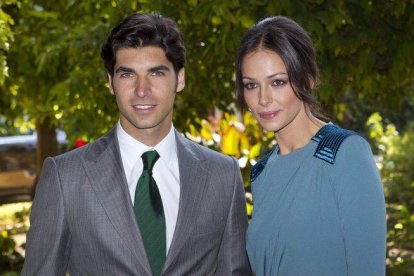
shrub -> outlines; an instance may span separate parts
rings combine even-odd
[[[370,135],[374,142],[378,150],[378,163],[383,183],[387,206],[387,225],[388,229],[387,246],[387,275],[414,275],[414,168],[414,123],[408,124],[400,134],[393,124],[384,124],[379,113],[373,113],[367,122],[370,129]]]

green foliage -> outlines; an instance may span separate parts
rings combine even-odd
[[[92,139],[107,131],[117,119],[117,111],[113,97],[108,92],[106,75],[99,54],[100,46],[112,26],[127,14],[138,11],[157,12],[176,19],[184,34],[188,54],[186,90],[176,98],[175,126],[179,129],[185,129],[189,117],[194,124],[200,118],[207,118],[213,107],[231,112],[234,99],[234,59],[239,40],[244,31],[258,20],[266,16],[281,14],[289,16],[301,23],[314,39],[319,57],[322,81],[318,93],[328,112],[336,120],[342,121],[346,127],[359,122],[358,118],[366,114],[353,107],[354,102],[367,107],[381,106],[386,109],[398,110],[404,99],[412,90],[414,54],[411,50],[414,46],[414,5],[412,1],[378,3],[373,1],[327,1],[319,0],[267,1],[251,0],[247,1],[195,0],[144,1],[110,0],[67,1],[23,0],[18,4],[10,0],[3,3],[11,21],[8,28],[15,34],[13,43],[8,36],[0,33],[12,45],[6,55],[10,78],[6,79],[6,85],[0,89],[0,102],[8,103],[10,108],[1,109],[10,120],[28,115],[28,120],[41,121],[48,116],[54,118],[53,124],[64,129],[72,138],[85,135]]]
[[[0,216],[3,218],[0,222],[0,275],[19,275],[15,273],[20,271],[24,261],[24,257],[20,254],[23,250],[24,245],[17,244],[14,238],[17,235],[23,235],[27,232],[28,226],[28,218],[30,210],[30,204],[24,203],[20,204],[6,204],[0,206]]]
[[[16,244],[14,240],[9,236],[8,232],[4,230],[4,231],[0,232],[0,273],[15,271],[20,271],[22,267],[24,260],[23,256],[18,252],[16,250]]]
[[[10,45],[13,40],[13,33],[11,27],[14,23],[14,21],[9,14],[5,13],[2,7],[4,5],[16,4],[18,2],[15,0],[9,0],[2,3],[0,0],[0,86],[4,83],[6,77],[8,77],[8,69],[7,62],[5,53],[10,49]]]
[[[10,84],[15,84],[19,87],[12,99],[20,104],[11,106],[12,112],[28,115],[33,122],[41,122],[48,116],[54,117],[53,125],[58,126],[65,125],[65,130],[74,135],[87,133],[93,137],[99,136],[111,126],[115,120],[116,110],[111,97],[105,85],[106,78],[99,56],[99,46],[107,32],[108,28],[105,17],[106,11],[102,9],[102,13],[92,15],[99,1],[91,1],[79,4],[75,1],[38,1],[34,3],[30,1],[23,1],[21,8],[10,8],[10,12],[16,19],[15,30],[15,43],[20,47],[14,47],[9,51],[10,68]]]
[[[157,12],[176,19],[183,33],[187,48],[186,89],[177,95],[174,125],[200,142],[239,159],[247,191],[249,191],[248,177],[251,166],[274,142],[271,133],[263,133],[253,119],[234,113],[234,60],[239,40],[245,30],[263,17],[281,14],[292,17],[308,31],[315,43],[321,72],[321,82],[317,92],[329,115],[343,126],[360,130],[367,115],[380,106],[388,117],[399,117],[398,128],[413,120],[414,46],[414,4],[412,0],[392,1],[294,0],[290,1],[234,0],[170,0],[166,1],[130,0],[35,0],[2,0],[0,6],[0,133],[9,134],[12,127],[42,122],[46,118],[52,118],[52,124],[65,130],[70,140],[86,136],[90,141],[108,131],[118,118],[115,101],[108,91],[106,73],[99,55],[100,47],[111,27],[127,14],[140,11]],[[383,129],[383,134],[377,133],[380,152],[383,178],[388,200],[390,248],[396,248],[398,253],[389,253],[390,267],[395,271],[406,268],[410,259],[402,255],[412,251],[412,203],[408,195],[412,195],[412,165],[409,129],[402,135]],[[225,112],[217,117],[215,107]],[[388,168],[389,164],[394,164],[394,169]],[[389,144],[383,141],[388,136]]]
[[[414,126],[413,122],[405,129],[403,133],[399,133],[393,124],[384,125],[382,118],[378,113],[374,113],[369,119],[367,123],[371,131],[371,136],[375,141],[379,150],[379,164],[386,197],[388,221],[388,275],[410,275],[414,274],[414,170]]]
[[[14,21],[10,15],[3,10],[3,6],[18,3],[14,0],[9,0],[7,1],[0,1],[0,87],[3,86],[6,79],[9,75],[9,70],[7,58],[7,53],[10,49],[10,45],[13,41],[13,33],[11,28],[14,23]],[[10,98],[9,94],[1,93],[4,95],[0,95],[0,135],[9,133],[11,128],[5,116],[1,116],[5,112],[1,112],[8,109]]]

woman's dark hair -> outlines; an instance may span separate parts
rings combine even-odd
[[[136,13],[125,18],[111,30],[106,42],[102,45],[101,52],[101,56],[104,62],[105,68],[112,77],[114,73],[114,66],[116,62],[116,54],[119,49],[126,48],[135,48],[149,46],[154,46],[162,48],[165,52],[167,59],[172,63],[176,73],[185,66],[186,60],[186,51],[183,40],[183,37],[174,20],[164,17],[159,14],[154,14]]]
[[[243,60],[246,55],[259,50],[269,50],[274,52],[279,55],[285,64],[290,84],[296,96],[303,101],[313,115],[319,118],[325,118],[320,104],[313,94],[313,89],[318,82],[318,69],[314,47],[311,39],[305,30],[293,20],[283,16],[277,16],[264,19],[260,21],[246,32],[241,40],[236,60],[236,94],[238,103],[243,112],[247,107],[244,96],[242,69]]]

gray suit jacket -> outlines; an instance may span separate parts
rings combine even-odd
[[[67,271],[72,275],[151,275],[151,271],[133,210],[121,159],[115,128],[111,132],[91,144],[56,157],[45,159],[42,174],[37,187],[30,220],[31,224],[27,237],[26,254],[22,275],[64,275]],[[247,223],[244,192],[239,167],[235,160],[196,144],[176,133],[181,189],[178,218],[171,246],[167,256],[162,275],[250,275],[250,270],[245,249],[245,234]]]

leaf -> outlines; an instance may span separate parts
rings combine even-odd
[[[232,125],[230,125],[223,134],[222,136],[221,143],[221,151],[225,154],[238,157],[240,156],[239,141],[240,143],[240,135],[236,127]]]

